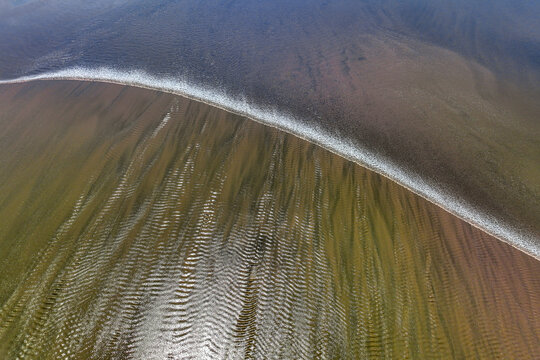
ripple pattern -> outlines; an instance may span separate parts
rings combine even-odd
[[[7,359],[88,358],[188,359],[195,358],[260,359],[401,358],[533,358],[540,353],[540,264],[535,259],[491,237],[387,179],[305,141],[216,108],[173,95],[115,85],[62,81],[0,87],[0,234],[1,267],[6,270],[0,276],[0,356]]]

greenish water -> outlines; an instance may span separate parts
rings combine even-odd
[[[120,86],[77,82],[39,82],[0,87],[0,304],[0,358],[258,358],[506,358],[533,359],[540,351],[540,295],[539,262],[487,235],[388,180],[305,141],[203,104],[172,95]]]

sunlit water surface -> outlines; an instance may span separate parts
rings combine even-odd
[[[63,358],[269,358],[437,358],[534,359],[540,352],[540,262],[489,236],[389,180],[303,140],[215,108],[172,95],[121,86],[75,82],[38,82],[0,87],[0,346],[0,358],[50,359]]]
[[[493,235],[540,259],[540,111],[540,2],[527,0],[235,0],[193,0],[37,1],[13,0],[0,2],[0,81],[56,76],[95,79],[141,85],[192,96],[237,111],[317,143],[394,180]]]

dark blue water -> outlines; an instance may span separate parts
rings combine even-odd
[[[144,69],[154,74],[187,74],[202,81],[218,83],[249,94],[266,96],[275,92],[270,87],[275,79],[275,73],[284,70],[280,65],[292,53],[310,58],[302,49],[321,49],[320,57],[328,56],[331,50],[321,51],[327,43],[337,42],[341,45],[362,45],[361,35],[376,33],[421,40],[456,52],[503,74],[524,75],[525,71],[537,74],[540,69],[540,5],[532,1],[519,0],[477,1],[410,0],[406,1],[262,1],[245,0],[241,1],[129,1],[101,2],[91,5],[80,2],[51,2],[15,1],[2,6],[0,76],[7,78],[57,69],[70,65],[107,65],[116,67]]]

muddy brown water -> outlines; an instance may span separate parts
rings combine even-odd
[[[527,0],[275,0],[206,0],[154,0],[78,1],[51,0],[44,1],[1,1],[0,9],[0,81],[27,76],[53,76],[58,70],[70,78],[97,78],[103,69],[109,71],[103,80],[132,82],[170,90],[184,81],[206,89],[200,96],[210,102],[215,91],[224,96],[217,103],[223,107],[238,97],[251,104],[294,116],[313,128],[321,129],[331,135],[321,141],[326,146],[340,153],[333,139],[350,143],[355,149],[366,149],[383,158],[378,164],[390,165],[388,176],[503,239],[538,257],[540,253],[540,23],[540,2]],[[436,196],[420,182],[440,185]],[[472,210],[455,203],[456,199]],[[400,171],[408,172],[404,180]]]
[[[169,94],[117,85],[69,81],[43,81],[0,87],[0,358],[48,359],[63,358],[287,358],[439,358],[532,359],[540,353],[540,262],[473,227],[391,181],[301,139],[201,103]]]

